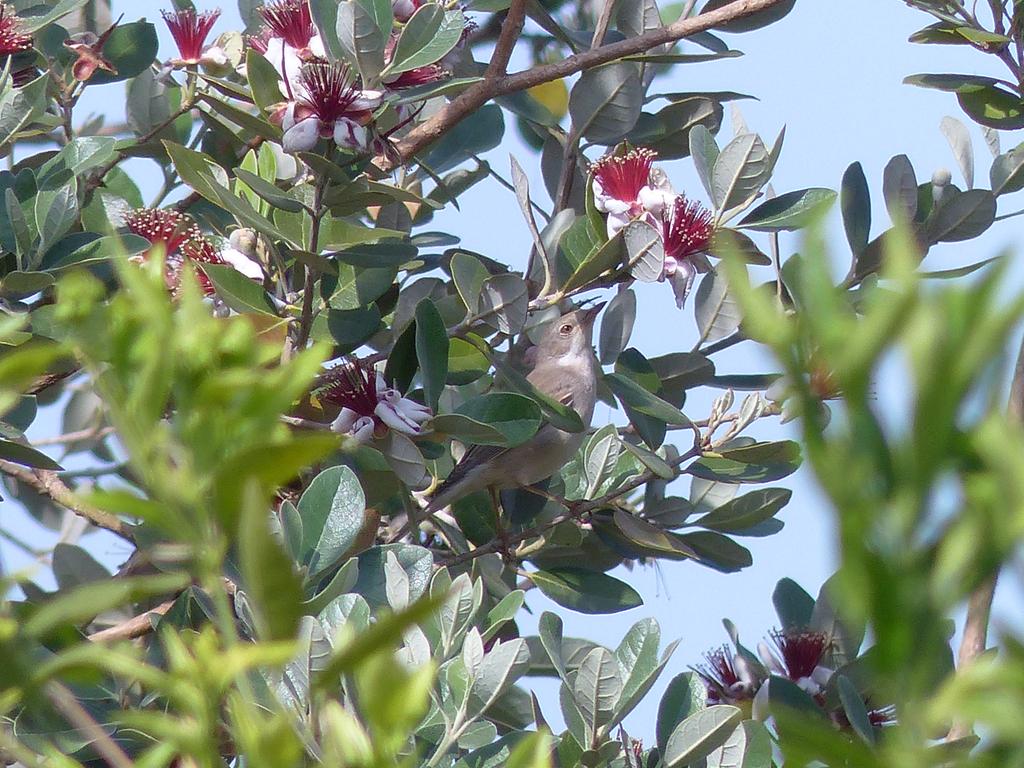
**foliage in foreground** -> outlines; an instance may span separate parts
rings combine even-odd
[[[784,140],[767,143],[736,119],[731,140],[716,139],[731,93],[657,93],[667,68],[738,55],[712,29],[746,32],[785,17],[793,1],[710,2],[665,25],[654,3],[621,0],[602,11],[499,1],[467,5],[287,0],[242,12],[251,29],[206,41],[216,17],[180,2],[165,15],[179,52],[158,62],[154,27],[143,20],[73,34],[59,26],[81,5],[94,25],[100,3],[2,6],[0,142],[13,166],[0,174],[3,320],[0,324],[0,464],[8,494],[45,525],[85,520],[130,544],[130,559],[113,575],[69,535],[52,550],[53,594],[17,573],[0,582],[0,755],[23,765],[641,766],[1015,764],[1021,761],[1022,645],[1016,637],[954,671],[949,616],[992,581],[1023,538],[1024,432],[1005,412],[1005,342],[1024,311],[1024,298],[1000,299],[1004,263],[996,258],[937,273],[919,268],[932,246],[973,239],[994,224],[999,199],[1024,187],[1024,154],[1002,151],[992,130],[991,189],[974,189],[974,158],[966,128],[950,117],[944,124],[967,188],[941,173],[920,184],[906,156],[892,158],[880,184],[893,226],[873,238],[869,184],[855,162],[839,186],[775,194],[768,186]],[[788,579],[776,586],[777,627],[725,627],[730,644],[705,655],[664,642],[656,620],[638,620],[614,648],[564,635],[561,614],[541,614],[536,636],[519,637],[527,593],[536,588],[566,611],[603,614],[639,607],[643,598],[611,569],[666,559],[729,574],[753,564],[738,539],[776,534],[790,491],[772,484],[795,472],[803,456],[837,512],[842,567],[815,598]],[[620,423],[593,426],[522,378],[531,338],[576,300],[611,296],[598,341],[601,399],[622,412]],[[461,446],[517,447],[547,424],[586,434],[578,456],[541,488],[502,493],[500,515],[480,493],[424,519],[422,494],[450,472]],[[524,271],[461,248],[455,234],[425,231],[434,213],[491,175],[511,187],[535,241]],[[991,30],[957,2],[913,2],[938,18],[915,42],[970,44],[1021,74],[1019,5],[994,2]],[[677,304],[694,306],[694,347],[651,359],[630,344],[640,283],[667,283]],[[956,91],[966,113],[990,129],[1018,128],[1020,91],[976,76],[925,75],[911,82]],[[538,151],[552,210],[545,210],[515,159],[508,182],[478,155],[498,144],[507,118]],[[76,125],[74,110],[83,90],[127,81],[128,122],[113,139],[97,122]],[[883,422],[871,394],[893,354],[906,360],[905,423]],[[737,344],[762,344],[779,364],[774,373],[718,372],[713,355]],[[837,282],[818,223],[837,197],[852,259]],[[628,734],[621,726],[662,674],[672,675],[651,734]],[[64,407],[58,456],[25,438],[41,405]],[[674,189],[661,161],[690,157],[710,204]],[[121,162],[140,157],[155,161],[163,184],[148,206]],[[801,442],[755,440],[757,421],[779,415],[800,420]],[[721,389],[706,418],[684,413],[688,391]],[[538,700],[529,680],[543,675],[560,681],[558,701]],[[521,38],[534,66],[507,75],[508,54]],[[780,233],[809,229],[795,254]],[[675,50],[682,37],[705,48],[699,55]]]

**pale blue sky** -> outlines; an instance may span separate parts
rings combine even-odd
[[[920,72],[989,72],[984,55],[961,48],[908,45],[907,36],[930,21],[898,0],[801,0],[786,20],[758,33],[727,37],[746,57],[678,68],[656,90],[733,90],[756,95],[761,100],[740,102],[748,126],[771,140],[786,125],[786,144],[773,181],[777,193],[813,186],[837,188],[844,169],[853,161],[862,162],[874,199],[874,235],[888,224],[881,200],[881,170],[892,154],[909,154],[921,181],[941,166],[953,169],[955,184],[963,184],[938,125],[944,115],[960,116],[953,95],[901,85],[904,76]],[[794,488],[793,502],[780,514],[787,528],[772,538],[742,540],[754,554],[754,566],[739,574],[723,575],[685,563],[664,563],[659,576],[652,568],[618,572],[644,595],[645,606],[615,616],[587,617],[563,612],[567,635],[586,636],[614,647],[631,623],[653,614],[661,623],[665,641],[680,637],[682,641],[660,684],[626,723],[631,734],[651,741],[659,693],[669,678],[699,660],[703,651],[727,640],[718,620],[730,616],[751,645],[776,624],[769,596],[778,578],[793,577],[813,594],[834,568],[832,514],[806,471],[782,483]],[[454,209],[436,217],[430,228],[444,229],[462,237],[465,246],[499,260],[522,265],[531,242],[512,195],[494,183],[480,185]],[[640,310],[633,342],[649,355],[690,349],[697,337],[691,307],[677,311],[667,285],[638,285]],[[965,264],[990,256],[1020,240],[1022,226],[1013,218],[973,242],[935,248],[927,263],[934,268]],[[532,188],[542,190],[537,158],[520,144],[511,126],[504,145],[487,157],[496,169],[507,172],[509,152],[515,154],[531,177]],[[770,370],[770,363],[750,344],[715,357],[719,372]],[[667,166],[676,187],[702,199],[703,192],[687,159]],[[897,401],[887,389],[899,389],[902,378],[896,365],[879,386],[880,408],[898,422]],[[1008,617],[1020,603],[1019,585],[1009,573],[997,603],[997,616]],[[159,4],[149,0],[129,4],[114,0],[115,12],[158,20]],[[990,157],[977,128],[970,126],[978,161],[977,184],[986,187]],[[835,211],[830,229],[837,259],[845,270],[846,246]],[[34,528],[8,503],[0,511],[7,526],[13,516],[22,535],[34,535]],[[555,686],[541,683],[545,715],[558,722]],[[106,538],[97,541],[105,560],[116,564],[125,554],[118,544]],[[706,415],[709,398],[692,396],[685,409],[694,419]],[[23,555],[0,541],[0,551],[8,568],[25,564]],[[764,438],[794,435],[794,430],[766,424],[755,433]],[[99,89],[89,108],[105,108],[118,86]],[[527,602],[536,613],[554,606],[535,591]],[[1000,202],[1001,214],[1024,206],[1024,200],[1011,197]],[[230,29],[237,17],[227,8],[215,31]],[[614,417],[607,407],[598,408],[595,425]],[[1003,134],[1003,150],[1018,144],[1020,136]],[[172,49],[160,23],[164,56]],[[1020,285],[1024,272],[1016,267],[1012,273]],[[728,115],[722,136],[729,134]]]

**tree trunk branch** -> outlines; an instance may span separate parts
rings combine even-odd
[[[51,499],[58,504],[70,510],[75,514],[86,519],[95,526],[109,531],[134,544],[134,537],[129,526],[115,516],[84,503],[80,501],[69,487],[65,485],[55,472],[30,468],[0,459],[0,471],[29,486],[38,493]]]

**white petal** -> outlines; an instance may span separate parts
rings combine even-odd
[[[347,407],[343,407],[337,418],[331,425],[331,431],[342,434],[350,432],[357,420],[361,418],[357,412]]]
[[[671,285],[676,299],[676,303],[678,308],[682,309],[685,303],[693,284],[696,273],[696,270],[688,260],[684,259],[676,265],[677,266],[670,278]]]
[[[296,124],[295,114],[298,106],[295,101],[288,102],[288,104],[282,117],[282,130],[286,132]]]
[[[672,277],[676,272],[679,266],[678,260],[671,256],[666,256],[664,262],[663,270],[659,282],[664,280],[668,277]]]
[[[367,132],[365,128],[348,119],[342,118],[336,121],[334,128],[334,141],[339,146],[344,147],[361,149],[366,147],[367,141]]]
[[[416,3],[411,0],[395,0],[392,4],[393,12],[396,19],[401,22],[407,21],[413,14],[417,7]]]
[[[390,403],[384,402],[379,402],[374,412],[377,417],[389,427],[397,431],[407,434],[418,434],[420,430],[417,424],[406,418],[395,409]]]
[[[282,138],[282,147],[288,152],[308,151],[316,145],[319,137],[319,121],[314,117],[310,117],[296,123],[286,130]]]
[[[321,37],[319,34],[315,34],[311,39],[308,47],[310,52],[317,58],[327,58],[326,51]]]
[[[643,186],[638,195],[638,200],[644,209],[656,216],[660,216],[665,209],[674,203],[675,195],[660,189],[653,189],[649,186]]]
[[[763,664],[772,672],[784,678],[787,674],[784,666],[768,645],[763,641],[758,643],[757,648],[757,653]]]
[[[752,718],[756,720],[765,721],[770,715],[768,698],[769,690],[769,685],[762,684],[753,699],[752,706]]]
[[[611,214],[620,215],[626,215],[632,210],[633,201],[624,201],[610,197],[603,198],[603,208],[599,209]]]
[[[825,687],[829,682],[834,673],[834,670],[818,665],[813,671],[811,677],[821,688]]]
[[[675,193],[667,175],[661,168],[653,167],[649,177],[649,185],[652,189],[659,190],[668,194],[674,198]]]
[[[416,423],[420,424],[433,416],[432,411],[424,406],[412,400],[402,397],[394,406],[402,415]]]
[[[803,677],[796,680],[796,685],[802,690],[812,697],[821,692],[821,687],[811,678],[807,677]]]
[[[203,52],[201,59],[202,64],[208,66],[222,67],[228,64],[229,60],[224,50],[219,45],[212,45]]]
[[[790,383],[786,376],[781,376],[774,381],[764,392],[766,399],[779,403],[786,400],[790,391]]]
[[[369,417],[361,417],[355,423],[349,433],[357,442],[364,444],[368,442],[372,439],[375,427],[375,422],[373,418]]]
[[[631,221],[631,218],[628,213],[609,213],[607,219],[607,231],[609,238],[613,237]]]
[[[247,277],[254,280],[262,281],[264,278],[264,273],[262,267],[255,261],[247,256],[239,250],[232,248],[227,248],[220,253],[221,258],[228,264]]]
[[[366,110],[368,111],[376,109],[382,103],[384,92],[379,90],[362,90],[356,98],[352,102],[350,106],[352,110],[361,111]]]

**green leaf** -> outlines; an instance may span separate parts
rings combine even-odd
[[[260,54],[254,49],[250,47],[246,52],[245,64],[247,77],[254,100],[263,112],[271,110],[275,104],[281,103],[284,99],[279,86],[280,79],[275,68]]]
[[[770,7],[720,24],[714,29],[735,33],[742,33],[757,30],[772,24],[782,19],[794,8],[796,0],[784,0]],[[729,5],[730,0],[708,0],[701,12],[706,13]]]
[[[730,573],[738,571],[750,566],[753,562],[751,552],[726,536],[713,531],[700,531],[679,536],[680,540],[687,546],[695,552],[699,560],[703,564],[725,573]]]
[[[254,607],[261,638],[268,640],[285,640],[295,636],[302,611],[302,592],[299,579],[294,571],[292,563],[268,528],[268,516],[258,486],[250,485],[244,492],[239,529],[239,557],[245,591],[250,603]]]
[[[574,131],[592,143],[610,145],[618,141],[631,131],[639,118],[643,102],[643,86],[640,76],[640,65],[629,62],[616,62],[584,71],[572,89],[569,102],[569,110],[572,117]]]
[[[783,578],[778,582],[772,595],[772,600],[783,629],[804,629],[809,627],[814,610],[815,600],[794,581],[788,578]]]
[[[765,725],[758,720],[747,720],[740,723],[724,744],[706,757],[707,768],[773,768],[772,746],[772,739]]]
[[[905,220],[912,221],[917,211],[918,199],[918,189],[915,172],[908,157],[902,154],[893,157],[886,165],[883,174],[883,195],[888,213],[893,221]]]
[[[53,548],[52,565],[54,576],[61,591],[65,591],[81,585],[110,578],[110,573],[86,551],[78,546],[60,542]]]
[[[395,47],[390,63],[384,72],[385,76],[403,72],[437,62],[453,49],[461,38],[465,22],[461,11],[445,11],[443,6],[437,3],[427,3],[419,7],[403,28]]]
[[[975,238],[988,229],[995,219],[997,205],[995,196],[988,190],[976,189],[957,194],[951,192],[948,199],[944,196],[928,220],[925,230],[925,235],[930,242],[956,242]]]
[[[498,433],[498,441],[473,441],[480,444],[510,447],[521,444],[533,436],[541,424],[541,412],[539,406],[531,399],[522,395],[511,393],[491,392],[469,399],[457,408],[455,415],[492,429]],[[439,430],[449,432],[441,426],[447,425],[448,414],[434,419],[434,427]]]
[[[62,471],[63,467],[47,455],[29,446],[16,442],[0,439],[0,459],[26,466],[41,469],[55,471]]]
[[[582,613],[595,614],[615,613],[637,607],[643,603],[639,594],[627,584],[606,574],[573,567],[562,567],[542,570],[530,574],[530,578],[543,594],[562,606]]]
[[[76,221],[79,213],[78,200],[77,179],[72,177],[66,184],[54,190],[40,190],[35,198],[34,211],[36,226],[40,234],[39,252],[44,251],[67,232]]]
[[[31,125],[41,116],[47,105],[47,88],[50,78],[46,75],[42,75],[20,88],[13,88],[7,91],[0,100],[0,148],[10,142],[23,129]]]
[[[669,403],[653,394],[625,375],[613,372],[603,375],[604,381],[623,404],[638,412],[672,425],[685,426],[690,425],[690,420],[680,411]]]
[[[756,134],[741,134],[725,146],[716,160],[712,172],[711,189],[717,217],[721,221],[727,220],[733,212],[743,209],[751,203],[770,178],[773,164],[767,148]]]
[[[738,226],[759,231],[790,231],[805,227],[815,221],[829,208],[836,197],[836,192],[820,187],[786,193],[768,200],[757,207],[740,222]]]
[[[1015,192],[1024,189],[1024,145],[1021,145],[995,158],[990,170],[990,181],[993,194],[998,195]]]
[[[551,424],[560,430],[577,433],[585,430],[582,420],[577,412],[539,391],[520,373],[503,361],[491,357],[491,362],[501,374],[504,380],[511,389],[530,398],[538,403],[545,419]],[[482,352],[486,345],[480,341]]]
[[[317,690],[328,692],[336,691],[340,675],[358,668],[363,661],[383,649],[389,648],[402,639],[403,633],[409,628],[433,614],[443,603],[444,596],[433,596],[425,595],[407,608],[395,613],[384,615],[363,632],[347,634],[347,642],[343,643],[321,669],[313,681],[313,687]]]
[[[478,715],[486,712],[530,667],[530,652],[525,640],[517,638],[498,644],[484,656],[472,680],[468,698],[471,710]]]
[[[299,500],[297,508],[302,521],[302,541],[299,561],[308,568],[307,582],[314,582],[320,574],[337,564],[340,558],[352,547],[364,523],[365,500],[361,486],[354,472],[348,466],[335,466],[324,470],[311,482]]]
[[[241,313],[250,312],[277,317],[277,313],[266,292],[260,284],[247,277],[229,265],[203,264],[199,268],[207,275],[216,290],[219,297],[232,309]]]
[[[233,214],[240,224],[254,228],[272,239],[289,241],[289,238],[267,219],[259,214],[247,201],[233,193],[226,185],[226,172],[208,156],[172,142],[162,141],[164,146],[183,182],[203,197]],[[224,177],[225,183],[218,181],[217,176]],[[302,243],[290,243],[296,247]]]
[[[754,483],[769,482],[781,479],[790,475],[799,467],[800,461],[775,461],[767,463],[749,463],[732,459],[706,456],[688,466],[686,471],[694,476],[709,480],[730,483]]]
[[[577,669],[573,684],[572,698],[583,717],[589,733],[595,733],[602,727],[611,721],[623,689],[622,672],[617,661],[610,651],[602,647],[592,649],[584,658]]]
[[[451,338],[449,342],[448,357],[448,370],[446,383],[454,385],[464,385],[474,382],[487,373],[490,367],[489,361],[475,345],[461,338]]]
[[[627,138],[632,143],[640,144],[656,151],[662,160],[675,159],[690,156],[692,149],[691,136],[695,130],[702,129],[708,135],[719,130],[724,114],[722,103],[706,96],[692,95],[663,107],[654,114],[642,112],[635,126]]]
[[[234,172],[236,177],[246,184],[257,196],[266,201],[276,208],[291,212],[299,212],[305,210],[305,206],[291,195],[263,178],[242,168],[236,168]]]
[[[118,82],[135,77],[152,65],[158,54],[158,40],[154,25],[146,20],[119,25],[112,31],[103,47],[103,56],[109,60],[116,70],[116,74],[97,69],[87,82],[92,86]]]
[[[627,256],[626,263],[632,277],[642,282],[657,282],[664,277],[665,251],[661,233],[649,223],[642,220],[629,222],[623,231],[623,240]]]
[[[529,297],[527,285],[520,276],[510,273],[490,276],[481,285],[478,316],[490,325],[494,326],[503,333],[514,334],[521,330],[526,321]]]
[[[712,184],[713,170],[720,154],[720,151],[714,137],[709,129],[703,125],[696,125],[688,134],[689,152],[699,177],[708,195],[713,197]]]
[[[1024,102],[1019,95],[1010,92],[1000,87],[986,87],[972,90],[961,90],[957,92],[957,98],[962,109],[976,122],[984,126],[1001,130],[1015,130],[1024,127]]]
[[[739,708],[728,705],[714,705],[689,716],[676,727],[668,738],[663,758],[666,768],[674,768],[697,762],[725,743],[742,718],[742,712]]]
[[[338,24],[337,18],[339,14],[340,3],[335,0],[309,0],[310,15],[323,43],[325,49],[331,60],[337,60],[344,59],[346,51],[340,43],[337,30]]]
[[[707,707],[707,689],[702,679],[695,672],[689,671],[675,676],[667,685],[659,705],[656,723],[656,744],[663,755],[669,738],[678,725],[689,716]]]
[[[836,687],[843,710],[851,726],[858,736],[868,744],[872,745],[876,743],[875,729],[870,720],[864,701],[854,685],[849,678],[842,674],[837,674],[835,678]]]
[[[840,203],[845,233],[852,252],[856,256],[865,250],[869,241],[871,224],[870,192],[861,164],[853,163],[848,167],[843,176],[840,193]]]
[[[70,267],[83,266],[101,262],[120,257],[128,257],[143,253],[151,247],[151,243],[144,238],[133,234],[125,234],[96,238],[60,257],[51,263],[50,259],[55,249],[51,250],[44,261],[43,266],[49,271],[59,271]]]
[[[416,354],[423,384],[426,405],[436,411],[439,397],[443,391],[448,372],[448,341],[447,330],[435,304],[431,299],[425,298],[417,304],[415,312],[415,342]]]
[[[694,525],[729,533],[737,533],[753,527],[771,518],[791,500],[792,492],[788,489],[768,488],[754,491],[727,502],[706,515],[694,521]]]
[[[702,342],[709,344],[727,337],[739,328],[742,321],[742,310],[730,291],[724,272],[711,272],[704,276],[697,289],[694,304],[695,315]]]
[[[420,156],[419,161],[435,175],[448,171],[463,162],[494,148],[500,144],[504,134],[504,120],[501,107],[496,104],[488,104],[473,112],[445,133],[443,137],[433,144],[424,156]]]
[[[338,57],[343,57],[355,63],[365,87],[376,88],[385,65],[384,56],[385,44],[393,23],[390,3],[379,0],[348,0],[337,5],[336,27],[331,36],[337,40],[341,50]]]

